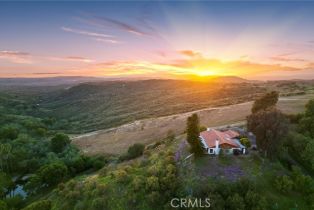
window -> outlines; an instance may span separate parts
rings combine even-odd
[[[209,149],[209,153],[211,154],[214,153],[214,149]]]

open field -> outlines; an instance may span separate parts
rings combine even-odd
[[[169,130],[172,130],[176,135],[183,133],[185,128],[186,118],[193,113],[198,113],[201,120],[201,125],[209,127],[213,127],[237,123],[243,123],[247,115],[249,115],[253,102],[248,102],[226,106],[203,109],[191,112],[163,117],[140,120],[114,128],[88,133],[73,137],[72,142],[80,147],[86,154],[103,154],[107,153],[118,154],[126,151],[129,146],[135,143],[141,143],[148,144],[166,137]],[[308,100],[314,98],[313,92],[305,95],[285,97],[281,97],[278,104],[280,109],[285,113],[298,113],[303,111],[304,107]]]

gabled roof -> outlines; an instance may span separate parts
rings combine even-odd
[[[229,135],[230,138],[235,138],[240,136],[241,135],[237,132],[233,130],[229,130],[222,132],[228,135]]]
[[[231,137],[228,133],[223,132],[213,129],[211,129],[208,131],[209,130],[201,132],[200,135],[205,142],[209,148],[214,147],[215,147],[216,143],[216,139],[217,140],[219,141],[219,145],[223,144],[227,144],[233,147],[234,147],[238,148],[239,146]]]

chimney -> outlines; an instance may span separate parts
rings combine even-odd
[[[217,150],[219,147],[219,140],[217,138],[215,143],[217,144],[215,146]]]
[[[215,154],[218,155],[219,153],[219,149],[220,151],[219,146],[219,141],[217,138],[215,144],[216,144],[215,147]]]

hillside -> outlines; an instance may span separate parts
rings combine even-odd
[[[39,109],[46,115],[54,117],[60,120],[66,120],[68,125],[65,129],[71,132],[84,132],[113,127],[129,122],[140,119],[163,116],[196,110],[212,106],[216,106],[234,104],[252,100],[265,91],[265,87],[260,87],[253,84],[243,83],[212,83],[172,80],[145,80],[143,81],[118,81],[86,83],[78,85],[42,96],[39,102]]]
[[[251,101],[266,91],[275,90],[279,91],[284,96],[302,95],[309,91],[313,88],[313,81],[282,81],[263,83],[257,83],[237,82],[233,83],[217,82],[204,82],[177,80],[142,80],[138,81],[107,81],[82,83],[76,84],[68,83],[57,86],[12,86],[0,85],[0,93],[8,94],[16,100],[23,100],[23,106],[11,104],[9,108],[15,108],[25,114],[28,114],[36,117],[47,118],[58,123],[54,128],[70,133],[83,133],[103,129],[111,128],[138,120],[159,117],[188,112],[205,108],[223,106]],[[240,78],[226,77],[216,79],[228,81],[244,81]],[[43,80],[40,84],[44,84]]]

